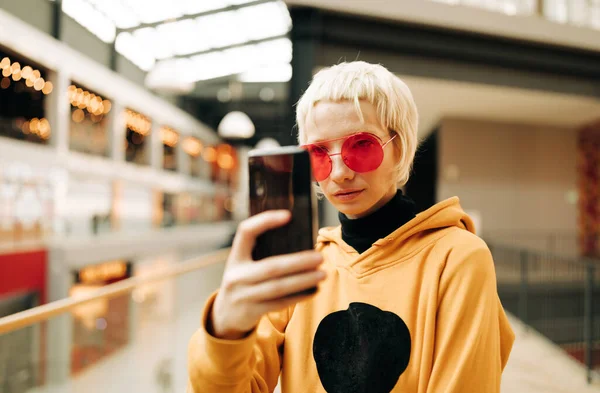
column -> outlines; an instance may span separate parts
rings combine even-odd
[[[277,136],[278,142],[282,145],[297,145],[297,131],[295,113],[296,104],[308,86],[313,76],[313,69],[318,65],[317,56],[317,50],[321,42],[319,42],[322,29],[321,11],[315,9],[305,8],[292,8],[290,11],[293,26],[291,33],[291,37],[293,49],[293,55],[291,64],[293,72],[291,81],[288,108],[289,108],[287,126],[284,130],[285,132]],[[321,227],[326,220],[326,214],[325,207],[327,203],[325,199],[318,200],[318,219]]]
[[[73,340],[73,322],[71,313],[64,313],[59,316],[51,318],[46,324],[46,376],[49,384],[57,384],[64,383],[70,378],[71,362],[71,351]],[[63,250],[51,249],[48,255],[48,261],[49,267],[47,276],[48,302],[51,302],[69,297],[69,290],[73,282],[70,269],[64,264],[65,256]]]
[[[163,168],[163,159],[164,151],[161,132],[160,131],[160,125],[153,121],[152,125],[152,129],[145,146],[149,157],[149,165],[154,169],[159,170]]]
[[[600,122],[583,129],[579,132],[578,151],[579,207],[579,215],[581,254],[586,257],[597,258],[600,254],[600,144]]]
[[[59,156],[65,156],[69,150],[70,105],[67,93],[70,82],[69,75],[61,71],[49,71],[49,80],[53,85],[53,92],[46,97],[45,104],[45,109],[46,117],[50,123],[51,131],[50,143],[56,150]]]
[[[292,8],[290,11],[293,25],[291,33],[291,38],[293,49],[293,55],[291,64],[293,72],[290,84],[288,121],[288,125],[277,138],[278,142],[283,146],[293,144],[297,144],[297,133],[295,117],[295,112],[296,104],[308,86],[312,79],[314,67],[317,66],[316,56],[317,48],[319,44],[318,32],[321,30],[320,25],[319,10],[303,8]],[[291,134],[290,130],[295,130]]]
[[[233,196],[233,204],[234,208],[233,217],[233,221],[240,221],[248,217],[249,207],[248,197],[249,191],[248,155],[250,149],[249,147],[240,145],[236,149],[238,157],[239,167],[239,174],[237,188]]]
[[[175,148],[176,150],[177,172],[186,176],[191,176],[191,160],[189,155],[184,151],[183,146],[183,140],[186,137],[180,134],[179,136],[179,140]]]
[[[110,118],[109,138],[110,154],[111,159],[118,162],[125,162],[125,147],[126,125],[124,113],[125,108],[121,103],[113,100]]]
[[[54,0],[52,12],[52,36],[58,40],[62,40],[62,24],[63,19],[62,6],[63,0]]]

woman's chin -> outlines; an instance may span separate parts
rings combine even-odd
[[[370,210],[371,204],[367,203],[367,198],[365,198],[364,191],[358,195],[354,197],[337,197],[334,195],[325,195],[328,200],[333,206],[337,210],[345,215],[350,218],[358,218],[364,215]]]
[[[339,211],[345,215],[350,218],[358,218],[364,215],[365,212],[369,210],[368,206],[364,206],[364,203],[357,203],[355,204],[349,203],[345,204],[334,204],[334,207]]]

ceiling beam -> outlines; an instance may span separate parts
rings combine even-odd
[[[62,0],[55,0],[52,10],[52,36],[58,40],[62,40],[62,25],[63,19],[62,4]]]
[[[224,12],[232,11],[263,4],[277,1],[279,0],[255,0],[250,2],[242,4],[237,5],[233,5],[222,8],[217,9],[194,14],[186,15],[177,18],[173,18],[155,22],[151,23],[143,23],[137,26],[129,28],[122,28],[124,29],[117,28],[117,34],[125,32],[131,33],[137,30],[145,28],[154,28],[164,24],[194,19],[201,17],[212,15]]]

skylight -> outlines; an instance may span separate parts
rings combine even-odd
[[[258,81],[262,75],[267,81],[287,79],[291,74],[289,64],[291,60],[291,42],[286,36],[291,28],[291,19],[286,5],[280,0],[173,0],[169,1],[155,0],[63,0],[63,11],[107,44],[115,42],[116,50],[143,70],[148,72],[148,85],[165,85],[172,81],[174,85],[221,77],[240,73],[242,79]],[[273,75],[267,70],[275,70]]]

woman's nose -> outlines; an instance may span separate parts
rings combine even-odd
[[[344,162],[342,158],[341,154],[331,155],[332,165],[332,169],[330,177],[334,182],[340,183],[348,180],[352,180],[355,174]]]

